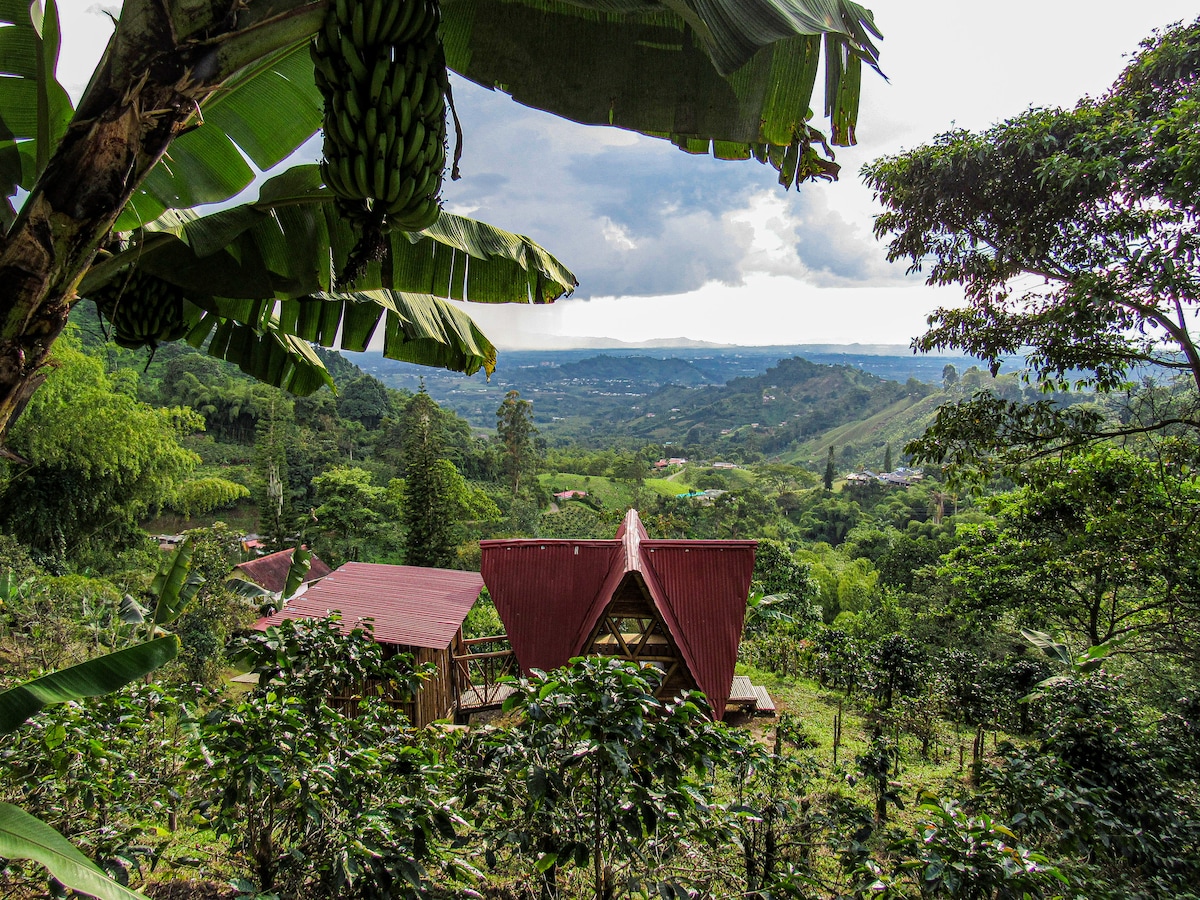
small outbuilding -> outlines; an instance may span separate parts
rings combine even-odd
[[[455,657],[462,650],[462,625],[485,583],[477,572],[353,562],[344,564],[273,615],[261,619],[253,626],[260,631],[288,619],[323,618],[336,611],[341,613],[341,627],[345,634],[369,621],[373,624],[374,638],[389,653],[411,653],[416,664],[434,662],[437,672],[423,684],[417,696],[406,705],[413,725],[419,728],[456,712]]]
[[[284,590],[291,565],[294,548],[289,548],[241,563],[234,567],[235,577],[239,577],[256,584],[262,588],[277,594]],[[306,589],[332,572],[331,568],[314,554],[311,558],[309,570],[302,580],[302,586]]]
[[[729,704],[757,542],[750,540],[650,540],[635,510],[629,510],[614,540],[508,539],[482,541],[481,572],[522,671],[554,669],[581,655],[607,655],[651,663],[664,672],[660,695],[668,697],[689,689],[703,690],[717,719],[723,718]]]

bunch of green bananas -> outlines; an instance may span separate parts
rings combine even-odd
[[[178,340],[184,337],[188,330],[184,314],[184,297],[181,289],[155,276],[135,268],[130,270],[92,292],[91,297],[100,312],[112,325],[114,341],[123,348],[136,349],[145,346],[156,348],[158,343]]]
[[[435,223],[440,212],[440,191],[446,159],[446,64],[438,33],[440,12],[437,0],[331,0],[322,30],[316,36],[311,49],[316,83],[324,98],[324,157],[321,168],[325,183],[337,198],[338,210],[356,226],[362,236],[360,244],[375,240],[382,249],[381,235],[393,230],[418,231]]]

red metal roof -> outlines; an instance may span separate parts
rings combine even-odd
[[[283,591],[292,560],[294,549],[290,548],[238,564],[234,569],[242,573],[250,580],[267,590],[277,593]],[[332,570],[318,557],[314,555],[308,572],[303,580],[303,584],[310,584],[330,574]]]
[[[420,567],[351,562],[343,565],[274,615],[259,620],[254,627],[260,631],[287,619],[322,618],[334,611],[341,611],[343,632],[348,632],[368,618],[373,619],[375,640],[384,643],[432,649],[448,648],[485,584],[479,573]]]
[[[523,670],[557,668],[578,653],[581,643],[577,636],[619,554],[619,546],[613,541],[503,539],[482,541],[481,573],[504,624],[510,643]],[[492,585],[501,591],[498,596]]]
[[[635,510],[629,511],[614,540],[557,540],[515,539],[482,541],[481,571],[523,671],[556,668],[579,654],[623,578],[631,572],[641,578],[699,687],[705,692],[717,718],[724,716],[744,621],[745,608],[757,542],[725,540],[649,540]]]

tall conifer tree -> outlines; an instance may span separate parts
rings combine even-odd
[[[406,564],[411,565],[447,568],[454,560],[453,517],[449,485],[445,484],[445,469],[438,464],[444,453],[443,440],[436,403],[430,398],[423,384],[407,405],[404,417],[406,429],[404,438],[406,471],[402,520],[406,530],[404,543]]]

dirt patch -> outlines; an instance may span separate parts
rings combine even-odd
[[[177,879],[169,881],[147,884],[143,889],[143,893],[154,900],[230,900],[238,896],[238,891],[226,883],[204,880]]]

